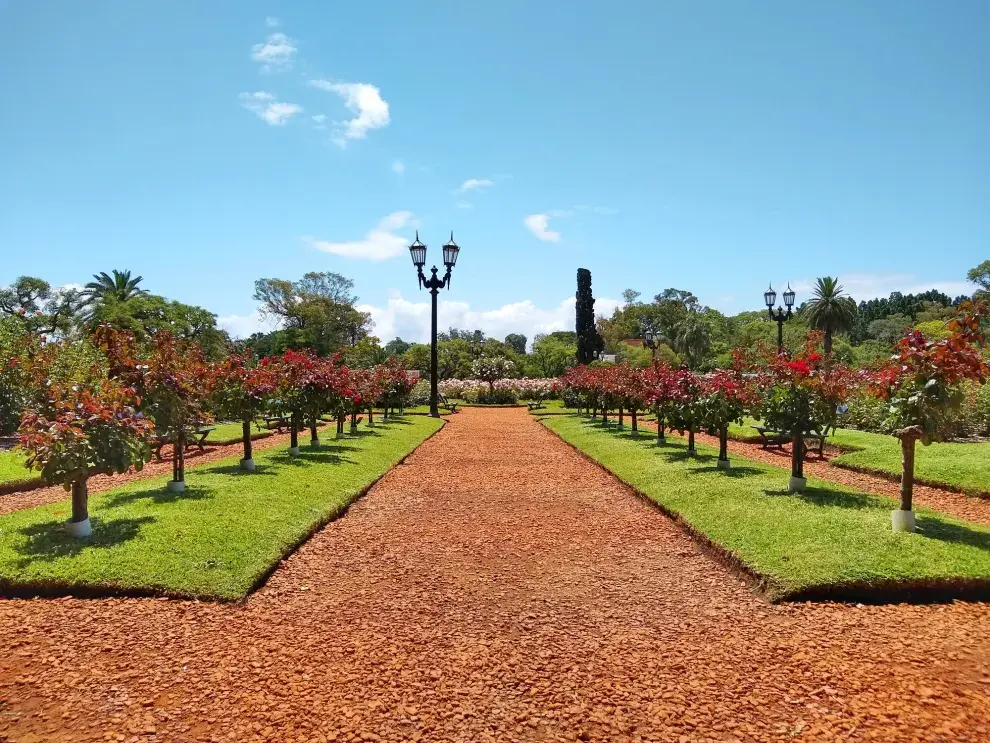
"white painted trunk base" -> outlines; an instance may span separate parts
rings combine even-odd
[[[788,490],[792,493],[800,492],[804,491],[807,485],[807,479],[802,477],[797,477],[791,476],[789,479]]]
[[[916,528],[915,514],[913,510],[897,510],[891,511],[892,532],[914,532]]]
[[[240,468],[245,471],[250,472],[255,472],[255,464],[253,459],[240,459]]]
[[[723,470],[727,470],[731,469],[730,460],[723,460],[719,459],[717,462],[717,468]]]
[[[88,518],[83,521],[78,522],[68,521],[65,522],[66,529],[69,535],[74,538],[85,538],[91,536],[92,531],[90,519]]]
[[[296,447],[289,447],[288,452],[290,456],[298,456],[300,453],[300,449],[297,445]]]
[[[185,491],[185,481],[174,481],[168,481],[167,486],[167,490],[174,493],[181,493]]]

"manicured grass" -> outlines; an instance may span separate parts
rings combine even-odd
[[[67,537],[62,523],[70,514],[68,501],[0,516],[0,592],[102,593],[127,592],[237,600],[255,587],[286,554],[324,523],[338,514],[365,488],[441,427],[443,422],[423,416],[399,419],[313,450],[304,445],[300,457],[291,459],[282,446],[256,452],[256,473],[243,473],[237,467],[238,456],[187,471],[187,492],[178,495],[165,491],[166,476],[140,481],[89,498],[93,537],[81,541]]]
[[[37,479],[40,475],[35,471],[28,470],[25,465],[25,457],[21,452],[6,450],[0,452],[0,485],[7,485]]]
[[[860,597],[907,588],[973,587],[990,591],[990,528],[971,524],[923,509],[917,511],[918,533],[894,535],[889,524],[895,501],[812,478],[804,495],[786,494],[787,470],[734,456],[732,471],[716,470],[717,451],[700,445],[697,457],[687,455],[684,443],[677,439],[660,448],[650,434],[636,438],[571,415],[543,418],[543,424],[675,515],[682,517],[694,530],[735,557],[745,568],[759,576],[769,596],[774,599],[831,596]]]
[[[947,442],[923,446],[919,443],[916,447],[916,477],[919,481],[979,495],[990,495],[990,443],[965,443]],[[830,460],[832,464],[870,471],[892,478],[899,478],[901,473],[901,455],[900,442],[892,436],[857,430],[839,428],[826,442],[849,451]],[[751,427],[757,422],[748,418],[743,424],[730,426],[730,437],[740,440],[758,441],[759,437]]]
[[[567,408],[561,400],[547,400],[543,402],[543,407],[529,412],[534,415],[555,415],[576,414],[576,408]]]

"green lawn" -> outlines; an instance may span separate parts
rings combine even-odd
[[[354,500],[359,493],[440,428],[443,422],[423,416],[400,419],[314,450],[304,446],[299,458],[290,458],[283,447],[275,447],[256,453],[256,473],[242,473],[237,466],[238,456],[187,470],[187,492],[175,495],[165,490],[166,477],[143,480],[89,498],[94,536],[82,541],[67,537],[62,522],[69,515],[69,503],[63,502],[0,516],[0,592],[50,591],[68,593],[123,591],[234,600],[253,590],[287,553]]]
[[[673,440],[665,447],[657,447],[653,436],[603,431],[600,425],[577,417],[555,416],[543,419],[543,424],[675,515],[682,517],[693,529],[727,551],[760,578],[766,593],[773,599],[831,596],[856,597],[905,588],[967,588],[978,584],[978,590],[990,591],[990,528],[972,524],[919,508],[917,534],[892,534],[889,513],[896,506],[893,500],[811,478],[805,495],[786,494],[787,470],[733,456],[733,470],[725,472],[715,469],[716,451],[700,445],[698,457],[689,457],[680,439]]]
[[[916,449],[916,477],[923,482],[947,487],[978,495],[990,495],[990,443],[949,443],[934,443],[927,447],[917,444]],[[849,451],[829,461],[836,465],[868,470],[899,479],[901,472],[901,453],[899,441],[892,436],[857,430],[840,428],[828,439],[828,443]],[[759,437],[751,427],[757,422],[748,418],[743,425],[731,425],[730,437],[740,440],[758,441]]]
[[[38,473],[28,470],[25,466],[25,456],[19,452],[11,451],[0,451],[0,485],[9,485],[13,483],[32,480],[39,477]]]
[[[576,408],[567,408],[561,400],[545,400],[542,408],[530,411],[534,415],[557,415],[576,414]]]

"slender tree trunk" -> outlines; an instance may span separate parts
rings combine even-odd
[[[248,460],[252,459],[251,420],[245,418],[242,422],[242,432],[244,455],[244,459]]]
[[[630,411],[631,417],[631,429],[633,433],[638,433],[638,426],[637,411],[634,409]]]
[[[298,440],[299,418],[298,414],[294,413],[291,415],[290,430],[290,447],[294,448],[298,447]]]
[[[618,424],[620,428],[624,425],[624,411],[622,406],[620,405],[618,409]]]
[[[722,461],[728,461],[727,444],[728,439],[727,432],[727,427],[723,427],[719,432],[720,449],[718,459]]]
[[[317,431],[318,421],[318,415],[315,409],[311,411],[310,418],[310,423],[311,445],[315,447],[319,445],[318,430]]]
[[[84,521],[89,518],[88,513],[88,485],[86,479],[77,479],[72,482],[71,487],[72,512],[71,521],[76,523]]]
[[[826,356],[831,354],[832,350],[832,341],[833,343],[832,333],[831,329],[826,329],[824,335],[824,353]]]
[[[357,432],[357,425],[358,427],[357,418],[357,412],[352,410],[350,421],[350,432],[353,434]]]
[[[368,411],[368,426],[373,428],[375,425],[373,415],[373,408],[369,406]]]
[[[665,443],[665,435],[664,418],[661,412],[659,406],[657,409],[657,418],[658,430],[657,439],[658,445]]]
[[[181,427],[176,435],[176,439],[173,449],[173,480],[177,482],[184,482],[184,455],[186,439],[185,427]]]
[[[694,454],[696,450],[695,443],[695,432],[692,424],[689,428],[688,439],[688,453]]]
[[[602,415],[603,425],[607,426],[608,424],[608,414],[607,409],[603,408],[602,407],[601,413]]]
[[[901,438],[902,458],[902,472],[900,494],[900,510],[908,511],[912,510],[913,504],[913,493],[916,439],[912,436],[904,436]]]
[[[792,433],[792,476],[799,478],[803,478],[804,447],[803,440],[803,433],[800,428],[795,428]]]

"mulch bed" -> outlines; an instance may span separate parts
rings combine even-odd
[[[54,743],[112,740],[185,743],[212,741],[711,741],[852,740],[973,742],[990,739],[990,606],[979,604],[857,606],[829,603],[770,606],[704,554],[678,527],[550,433],[523,410],[465,410],[386,477],[344,517],[319,533],[283,564],[263,589],[236,606],[151,599],[0,600],[0,740]]]

